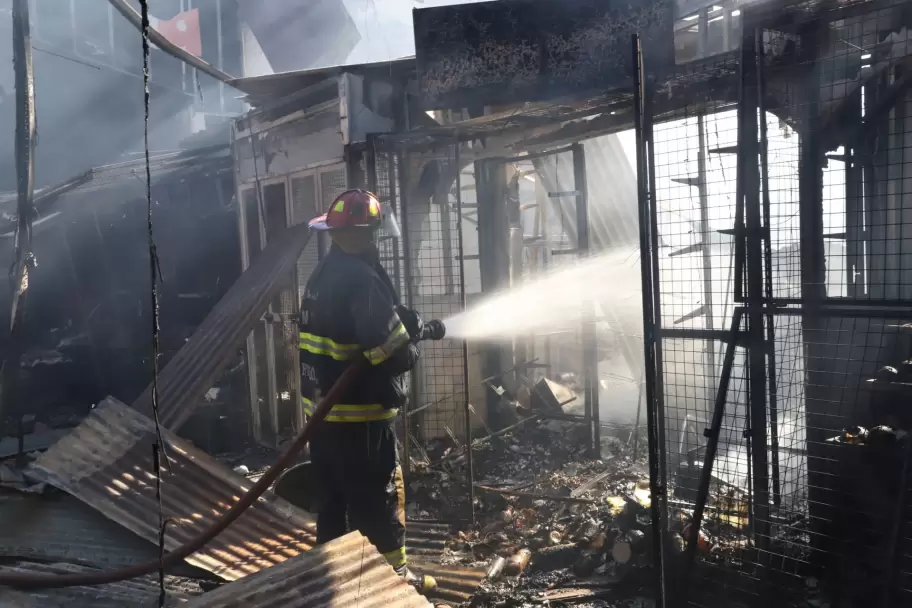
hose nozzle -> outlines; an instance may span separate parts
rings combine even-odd
[[[440,340],[444,338],[446,334],[446,328],[443,322],[437,319],[427,321],[423,326],[422,331],[421,340]]]

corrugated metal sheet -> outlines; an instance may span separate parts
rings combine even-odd
[[[417,573],[433,576],[437,583],[437,588],[429,595],[433,599],[438,599],[457,604],[468,603],[475,594],[486,575],[486,571],[453,566],[445,566],[431,560],[425,560],[420,557],[416,559],[409,558],[409,567]]]
[[[443,555],[446,544],[451,535],[451,529],[449,525],[441,522],[408,520],[407,525],[407,548],[410,556],[420,556],[437,559]]]
[[[457,603],[469,602],[476,592],[486,573],[483,569],[470,569],[459,567],[441,565],[440,561],[444,554],[446,543],[451,537],[452,531],[449,525],[441,522],[419,521],[408,521],[407,534],[407,543],[410,566],[417,573],[431,575],[436,579],[438,585],[431,597]]]
[[[307,224],[300,224],[286,229],[269,243],[198,327],[185,346],[178,351],[159,376],[159,408],[161,424],[175,431],[187,420],[228,363],[234,356],[267,308],[268,304],[286,283],[311,235]],[[133,404],[135,409],[147,416],[152,416],[151,384]]]
[[[77,499],[61,493],[51,496],[4,491],[0,496],[0,545],[0,557],[25,559],[49,562],[65,562],[106,568],[126,566],[156,559],[158,554],[154,545],[111,521]]]
[[[264,570],[201,596],[187,604],[187,608],[259,608],[317,608],[328,608],[357,606],[361,608],[410,608],[427,607],[431,605],[396,574],[379,553],[361,534],[354,532],[271,568]]]
[[[157,545],[158,514],[152,465],[152,447],[156,431],[152,421],[109,396],[81,424],[32,464],[34,475],[84,501],[107,517]],[[268,492],[232,525],[204,548],[187,559],[189,563],[209,571],[226,580],[233,580],[281,562],[311,548],[315,543],[315,523],[309,515]],[[254,484],[163,428],[169,467],[163,474],[163,499],[165,515],[171,522],[167,527],[166,546],[171,550],[193,538],[206,529]]]
[[[79,587],[23,592],[0,587],[0,608],[140,608],[158,607],[159,587],[156,575],[101,586],[89,587]],[[94,571],[93,569],[69,564],[42,564],[30,562],[18,562],[11,565],[0,566],[0,572],[12,572],[32,574],[68,574]],[[189,599],[200,594],[202,590],[194,583],[166,575],[167,606],[186,606]]]

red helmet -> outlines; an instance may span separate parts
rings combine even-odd
[[[337,197],[330,206],[329,211],[325,214],[315,218],[309,222],[309,226],[316,230],[324,231],[345,228],[367,228],[375,230],[382,229],[393,237],[399,237],[399,232],[395,220],[387,206],[381,204],[377,196],[365,190],[353,189],[344,192]]]

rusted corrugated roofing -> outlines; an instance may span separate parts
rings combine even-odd
[[[409,560],[409,566],[415,573],[430,575],[437,581],[437,587],[430,596],[434,599],[438,599],[457,604],[469,603],[487,574],[484,570],[466,568],[454,566],[445,566],[433,561],[419,558]]]
[[[271,568],[267,569],[205,594],[186,604],[187,608],[284,608],[336,608],[356,606],[360,608],[407,608],[430,607],[429,603],[399,577],[375,548],[360,533],[354,532]]]
[[[185,344],[161,372],[159,378],[159,408],[161,424],[172,430],[177,430],[191,415],[197,405],[244,342],[247,336],[267,309],[268,304],[287,281],[310,235],[307,223],[287,228],[270,242],[212,310]],[[152,415],[151,384],[132,405],[137,410],[147,416]]]
[[[110,396],[95,408],[81,424],[33,463],[33,475],[71,494],[143,538],[157,544],[158,516],[152,460],[155,431],[152,421]],[[229,581],[281,562],[311,548],[315,543],[315,523],[309,515],[267,492],[234,523],[198,552],[187,558],[188,562]],[[254,484],[163,428],[163,437],[170,466],[163,474],[163,499],[165,516],[171,522],[167,527],[166,548],[172,550],[205,530]]]
[[[416,520],[407,522],[407,544],[410,567],[420,574],[428,574],[435,578],[438,586],[433,593],[433,597],[456,603],[467,603],[472,599],[487,572],[482,569],[471,569],[452,566],[444,566],[439,563],[444,555],[446,543],[451,537],[451,526],[442,522]]]
[[[0,587],[0,605],[4,608],[148,608],[158,607],[159,589],[157,574],[101,586],[87,587],[74,587],[24,592]],[[0,566],[0,572],[11,572],[27,574],[69,574],[96,571],[90,568],[62,563],[45,564],[30,562],[18,562],[13,564]],[[167,597],[166,607],[186,606],[189,599],[200,594],[202,590],[195,583],[167,575],[165,582]]]

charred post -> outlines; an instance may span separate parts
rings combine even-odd
[[[34,158],[36,130],[34,87],[30,33],[28,0],[15,0],[13,4],[13,50],[16,94],[16,131],[15,148],[18,192],[17,204],[16,257],[11,279],[12,300],[10,314],[8,349],[4,357],[0,396],[0,427],[4,416],[11,414],[9,406],[18,399],[18,388],[20,358],[24,349],[24,319],[30,270],[35,265],[31,247],[31,226],[33,215],[34,173]]]

